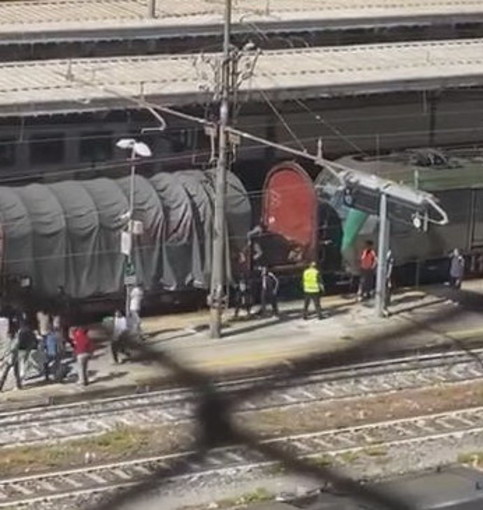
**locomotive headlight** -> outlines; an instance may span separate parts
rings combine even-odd
[[[344,203],[349,207],[351,207],[352,206],[354,202],[354,198],[352,192],[352,190],[348,188],[347,187],[344,191],[343,198]]]
[[[414,227],[419,230],[421,229],[423,225],[423,221],[419,213],[415,213],[412,218],[412,222]]]

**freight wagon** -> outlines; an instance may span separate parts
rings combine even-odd
[[[121,251],[121,238],[128,221],[130,182],[128,177],[119,179],[103,178],[85,181],[67,181],[49,184],[32,184],[21,187],[0,187],[1,256],[2,262],[3,297],[8,301],[36,304],[50,299],[54,300],[60,288],[86,310],[91,302],[99,312],[104,304],[108,310],[122,301],[126,261]],[[214,209],[214,174],[210,171],[193,170],[168,173],[158,173],[149,178],[137,175],[135,179],[134,208],[133,218],[143,225],[142,233],[134,238],[133,259],[137,281],[145,287],[151,303],[174,302],[182,306],[196,296],[205,300],[211,274]],[[312,182],[303,169],[294,163],[277,165],[268,175],[263,192],[261,217],[254,218],[249,194],[239,179],[232,173],[228,174],[226,219],[227,229],[227,266],[229,277],[238,271],[242,252],[246,253],[251,225],[263,223],[269,227],[257,241],[262,244],[266,259],[263,263],[282,271],[295,271],[316,256],[318,201]]]

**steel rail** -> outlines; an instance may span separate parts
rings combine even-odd
[[[297,380],[295,384],[291,382],[282,382],[276,385],[275,390],[262,397],[255,397],[238,404],[234,410],[238,413],[242,413],[304,405],[316,402],[362,397],[401,390],[427,387],[436,384],[466,382],[483,377],[483,364],[474,358],[483,353],[481,349],[470,352],[436,354],[361,364],[323,371]],[[24,411],[0,414],[0,446],[7,447],[30,444],[36,444],[96,435],[112,430],[120,426],[139,426],[180,423],[193,419],[197,395],[194,391],[184,388],[151,392],[140,395],[134,395]],[[221,393],[232,394],[249,386],[262,378],[253,378],[217,384]]]
[[[220,475],[228,469],[231,474],[276,465],[276,461],[267,461],[262,453],[248,449],[243,444],[213,449],[208,453],[202,465],[190,461],[194,452],[188,451],[173,454],[52,472],[0,480],[0,508],[57,500],[63,498],[103,492],[130,486],[149,476],[160,468],[170,469],[171,463],[187,461],[188,474],[168,476],[171,481],[188,481],[202,477]],[[483,407],[374,423],[307,434],[293,435],[260,441],[260,445],[274,445],[305,459],[315,459],[325,455],[333,456],[350,452],[363,452],[371,448],[385,448],[453,438],[461,439],[464,435],[483,433]]]

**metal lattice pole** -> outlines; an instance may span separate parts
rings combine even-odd
[[[226,193],[226,175],[228,168],[228,153],[227,130],[229,119],[230,97],[230,86],[231,52],[230,45],[232,0],[226,0],[225,13],[221,93],[219,126],[218,130],[219,142],[219,148],[218,163],[216,171],[216,177],[214,231],[211,289],[211,301],[210,334],[212,338],[220,338],[224,297],[224,291],[226,280],[225,248],[226,236],[225,229]]]

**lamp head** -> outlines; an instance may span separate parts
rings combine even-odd
[[[135,144],[136,144],[136,140],[131,138],[125,138],[121,139],[116,142],[116,146],[121,149],[127,150],[128,149],[132,149]]]
[[[142,142],[135,142],[134,146],[134,150],[135,154],[141,157],[150,157],[152,156],[152,152],[148,145]]]
[[[117,141],[116,144],[117,147],[124,150],[132,150],[136,156],[145,157],[151,157],[152,153],[149,147],[144,143],[136,140],[132,138],[124,138]]]

